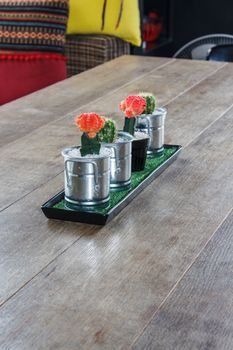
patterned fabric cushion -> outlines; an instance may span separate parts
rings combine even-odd
[[[68,0],[0,0],[0,100],[0,105],[45,87],[66,78],[66,66],[64,54],[64,50],[66,26],[68,15]]]
[[[68,14],[68,0],[0,0],[0,50],[25,50],[29,51],[33,50],[38,51],[44,51],[62,53],[64,49],[66,25]]]
[[[68,76],[74,75],[108,61],[113,59],[121,55],[130,54],[130,44],[118,38],[110,36],[102,35],[67,35],[66,40],[65,50],[67,59],[67,70]]]
[[[118,37],[134,45],[139,46],[141,45],[140,15],[139,0],[70,0],[70,10],[68,22],[67,34],[88,34],[109,35]]]

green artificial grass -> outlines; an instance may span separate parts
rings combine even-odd
[[[145,169],[142,171],[132,173],[131,182],[131,186],[129,189],[120,191],[111,191],[110,195],[110,199],[109,203],[107,207],[92,207],[91,212],[97,213],[105,215],[129,194],[133,190],[144,180],[157,168],[173,155],[177,151],[177,147],[172,146],[165,149],[163,155],[159,157],[157,156],[149,156],[147,159]],[[60,209],[69,210],[65,205],[64,199],[59,202],[52,207]],[[87,211],[86,207],[82,207],[79,211]],[[90,211],[90,209],[87,210]]]

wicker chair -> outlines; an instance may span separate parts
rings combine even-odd
[[[233,62],[233,45],[220,45],[213,47],[210,51],[208,55],[207,60],[212,61],[220,61],[229,62]]]
[[[226,45],[233,44],[233,35],[223,34],[210,34],[212,35],[208,35],[197,38],[189,42],[176,52],[174,56],[175,58],[192,59],[202,60],[206,60],[211,49],[216,46],[219,45]]]

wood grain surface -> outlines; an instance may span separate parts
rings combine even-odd
[[[233,212],[232,211],[219,229],[182,280],[175,290],[161,307],[141,336],[133,346],[133,350],[179,350],[183,349],[198,350],[232,350],[233,342],[233,249]]]
[[[13,205],[0,213],[0,272],[0,305],[5,301],[39,272],[56,257],[58,256],[70,246],[84,234],[91,234],[97,231],[98,227],[75,223],[52,220],[47,220],[41,210],[40,205],[46,201],[61,190],[63,186],[63,174],[61,174]]]
[[[43,126],[35,130],[26,136],[12,143],[0,148],[0,174],[3,189],[0,193],[0,211],[7,207],[15,201],[46,182],[62,171],[63,165],[62,158],[60,154],[61,150],[67,146],[80,144],[80,134],[76,129],[74,125],[74,117],[77,113],[88,111],[82,108],[76,110],[67,116]],[[232,76],[233,68],[230,64],[222,68],[222,63],[217,69],[215,64],[215,78],[218,83],[212,89],[212,94],[206,94],[203,107],[195,117],[195,124],[199,134],[202,130],[205,119],[207,119],[205,126],[212,122],[232,104],[232,96],[227,92],[233,80]],[[177,63],[175,68],[169,69],[170,63],[166,71],[162,71],[159,84],[151,91],[159,95],[162,85],[167,86],[167,82],[172,80],[175,71],[179,71],[179,83],[174,84],[170,84],[169,98],[163,97],[163,102],[168,105],[170,98],[174,99],[183,89],[187,90],[187,68],[188,62],[184,61],[183,64]],[[119,128],[122,128],[123,118],[122,114],[118,110],[119,101],[129,93],[138,92],[140,84],[142,90],[146,87],[145,78],[139,79],[136,87],[135,82],[124,87],[117,92],[112,93],[108,97],[108,115],[112,116],[117,122]],[[192,122],[193,116],[190,112],[190,103],[188,108],[176,115],[176,119],[179,116],[186,128],[184,135],[189,137],[188,142],[192,141],[194,135]],[[172,128],[166,127],[166,140],[170,143],[183,143],[183,135],[180,135],[180,127],[177,129],[173,122]],[[88,106],[88,110],[104,113],[106,102],[106,97],[102,97],[98,101],[90,102]],[[190,89],[194,91],[192,104],[198,104],[200,99],[200,93],[196,92],[196,80],[189,78]],[[225,103],[220,104],[219,109],[215,105],[216,96],[220,91],[228,89],[222,97]],[[20,185],[15,179],[15,172],[11,169],[17,169],[17,174],[20,179]],[[203,71],[201,75],[199,73],[192,73],[193,78],[198,74],[199,78],[203,77]],[[175,136],[177,130],[179,134],[179,138]],[[162,95],[166,96],[165,87]],[[199,84],[201,88],[205,81]],[[206,88],[204,84],[203,95]],[[182,74],[184,74],[184,78],[182,81]],[[180,96],[181,102],[182,104],[182,96]],[[155,78],[155,82],[159,79]]]
[[[173,310],[172,295],[180,296],[187,292],[187,300],[192,299],[187,287],[179,289],[186,277],[186,270],[190,274],[200,253],[205,255],[205,246],[233,207],[233,127],[232,123],[233,113],[233,64],[137,57],[123,57],[91,71],[4,106],[0,108],[4,129],[0,130],[1,139],[6,137],[0,149],[0,325],[0,350],[29,350],[123,349],[155,345],[151,330],[161,305],[169,302],[169,310]],[[80,137],[74,126],[74,116],[80,112],[91,110],[112,116],[120,127],[123,118],[118,111],[118,103],[125,95],[147,89],[156,94],[159,105],[166,105],[168,112],[166,123],[166,141],[170,143],[183,144],[184,148],[179,159],[151,184],[105,227],[100,227],[45,219],[39,206],[63,187],[63,162],[60,152],[62,148],[79,143]],[[231,319],[228,314],[221,330],[219,343],[212,335],[214,327],[207,327],[202,339],[204,344],[219,344],[227,349],[231,337],[222,335],[229,332],[228,323]],[[8,116],[18,111],[20,106],[24,109],[28,103],[32,108],[28,114],[23,112],[16,119],[19,124],[10,135],[11,121],[7,122]],[[176,341],[176,328],[168,323],[164,330],[164,342]],[[49,100],[41,107],[42,119],[33,124],[30,116],[36,117],[42,96],[47,96]],[[72,100],[72,95],[81,98],[86,91],[88,95],[84,104],[80,105]],[[93,79],[92,72],[101,75],[101,69],[103,74],[102,87]],[[211,303],[206,308],[210,320],[214,320]],[[182,338],[189,331],[181,319]],[[179,318],[178,305],[171,319]],[[227,299],[222,299],[223,310],[228,308]],[[73,88],[80,84],[82,88],[79,95]],[[119,69],[119,83],[112,82]],[[169,339],[166,333],[170,326],[173,331]],[[194,345],[198,344],[198,327],[197,336],[193,337]],[[199,281],[199,277],[195,269],[192,274]],[[46,116],[51,109],[51,118],[49,122]],[[217,254],[219,238],[214,245]],[[105,96],[101,95],[107,90],[107,109]],[[205,259],[211,259],[208,250]],[[103,93],[96,92],[98,85]],[[54,98],[56,92],[59,102]],[[218,253],[220,257],[225,248]]]
[[[119,215],[108,225],[100,229],[93,235],[84,235],[67,250],[53,261],[26,286],[1,307],[1,341],[5,348],[26,349],[56,348],[67,349],[121,349],[129,346],[151,317],[176,283],[193,261],[232,207],[233,188],[232,177],[233,167],[232,110],[215,123],[184,150],[179,161],[175,163],[152,184],[145,190]]]
[[[97,99],[108,94],[108,93],[120,88],[129,81],[136,80],[141,77],[159,67],[171,63],[172,59],[151,58],[149,57],[145,58],[142,65],[141,59],[136,56],[123,56],[115,60],[108,62],[103,66],[101,65],[83,73],[53,85],[49,87],[0,107],[0,147],[23,136],[43,125],[47,124],[52,121],[58,119],[77,108],[88,104],[92,100]]]

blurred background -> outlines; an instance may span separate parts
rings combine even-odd
[[[184,45],[190,41],[198,37],[210,34],[219,33],[233,34],[233,0],[144,0],[140,0],[140,5],[141,21],[143,37],[143,42],[140,48],[133,48],[133,53],[138,55],[161,56],[171,57]]]

